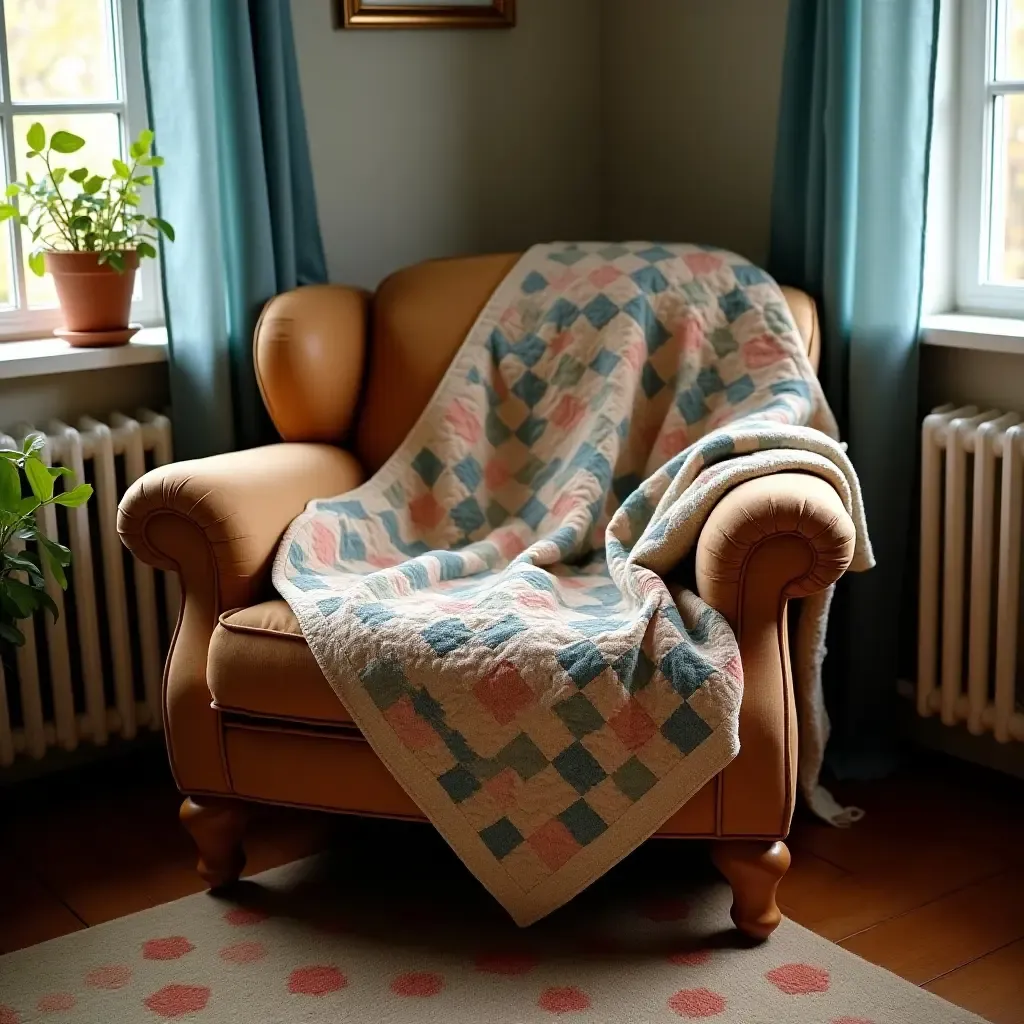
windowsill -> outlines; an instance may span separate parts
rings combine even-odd
[[[921,327],[921,343],[927,345],[999,353],[1024,354],[1024,319],[988,316],[960,313],[946,313],[924,317]]]
[[[114,347],[76,348],[57,338],[22,341],[0,342],[0,380],[6,380],[62,373],[167,362],[167,332],[164,326],[141,329],[128,344]]]

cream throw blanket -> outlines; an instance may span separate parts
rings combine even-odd
[[[857,480],[781,292],[768,275],[731,253],[691,246],[592,244],[539,245],[526,254],[491,298],[413,431],[380,472],[353,493],[312,502],[286,533],[274,569],[275,584],[292,607],[324,674],[375,751],[467,865],[521,925],[560,906],[642,842],[735,756],[743,671],[735,638],[726,621],[692,591],[686,562],[707,516],[726,491],[745,479],[792,469],[814,473],[833,484],[858,526],[855,570],[872,565]],[[796,661],[803,717],[800,779],[811,803],[831,813],[816,785],[827,728],[819,684],[827,595],[806,607]]]

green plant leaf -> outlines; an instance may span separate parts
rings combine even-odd
[[[31,150],[37,153],[45,147],[46,141],[46,134],[42,124],[38,122],[34,122],[30,127],[26,135],[26,140]]]
[[[88,168],[82,167],[70,172],[68,177],[78,183],[82,183],[89,176]]]
[[[86,503],[93,494],[93,487],[89,484],[80,484],[70,491],[56,495],[53,499],[54,503],[67,507],[78,507]]]
[[[22,453],[27,456],[31,455],[43,449],[46,444],[46,440],[45,436],[37,431],[29,433],[23,440],[22,445]]]
[[[43,277],[45,273],[45,261],[43,251],[37,251],[30,254],[27,258],[28,266],[36,276]]]
[[[25,638],[19,629],[11,623],[6,622],[0,619],[0,638],[17,647],[23,646],[25,642]]]
[[[70,565],[72,556],[70,549],[61,544],[55,542],[44,536],[40,536],[38,539],[42,550],[62,567]]]
[[[13,183],[8,185],[5,191],[5,196],[10,198],[18,195],[21,191],[20,187],[17,183]]]
[[[159,167],[164,166],[165,161],[162,156],[150,156],[139,160],[140,165],[150,167]]]
[[[4,203],[0,205],[0,222],[4,221],[12,217],[17,217],[19,214],[18,208],[12,204]]]
[[[17,611],[18,617],[25,618],[31,615],[40,604],[39,597],[40,592],[29,585],[18,580],[9,577],[3,582],[7,596]]]
[[[145,241],[140,241],[136,247],[136,250],[140,258],[156,258],[157,254],[157,251],[153,245]]]
[[[144,129],[139,135],[137,141],[142,147],[144,153],[148,152],[152,145],[155,138],[154,132],[150,129]]]
[[[0,459],[0,510],[14,513],[21,500],[21,489],[20,474],[15,464],[7,459]]]
[[[64,569],[70,562],[71,554],[67,548],[52,541],[41,535],[38,539],[40,552],[51,575],[62,589],[67,589],[67,579]]]
[[[147,221],[151,226],[157,229],[163,234],[172,242],[176,239],[174,229],[170,223],[163,219],[158,217],[150,217]]]
[[[51,180],[55,186],[62,183],[67,173],[66,168],[60,167],[53,169],[51,175]]]
[[[118,158],[115,158],[111,161],[117,176],[123,179],[129,179],[131,175],[130,169],[126,163]]]
[[[94,195],[102,188],[105,183],[106,179],[98,175],[94,175],[84,182],[83,186],[83,191],[88,195]]]
[[[59,153],[66,154],[75,152],[80,149],[85,145],[85,139],[66,131],[58,131],[51,137],[50,144],[50,148]],[[28,144],[32,145],[31,140]]]
[[[23,518],[34,512],[41,504],[40,500],[33,495],[22,499],[16,510],[16,514],[19,518]],[[32,525],[26,524],[26,528],[32,529]]]
[[[54,482],[44,463],[35,457],[26,459],[24,470],[33,494],[41,503],[49,501],[53,496],[53,488]]]
[[[113,269],[119,273],[123,273],[125,269],[124,259],[122,253],[113,251],[104,254],[106,257],[106,261]]]
[[[13,571],[25,572],[31,586],[44,586],[44,578],[39,566],[34,560],[35,556],[28,552],[20,554],[8,554],[3,557],[8,568]]]
[[[73,473],[71,469],[63,466],[51,466],[47,468],[49,473],[54,479],[61,477],[73,477]]]

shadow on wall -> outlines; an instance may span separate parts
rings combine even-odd
[[[600,5],[594,0],[519,0],[519,25],[511,31],[333,31],[329,1],[293,0],[293,19],[322,229],[331,279],[372,286],[393,269],[428,257],[524,248],[538,239],[592,237],[599,234],[601,143]]]

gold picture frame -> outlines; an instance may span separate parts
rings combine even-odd
[[[516,0],[478,0],[456,4],[409,0],[404,3],[387,0],[335,0],[337,7],[337,23],[339,28],[354,29],[462,28],[512,28],[516,21]]]

